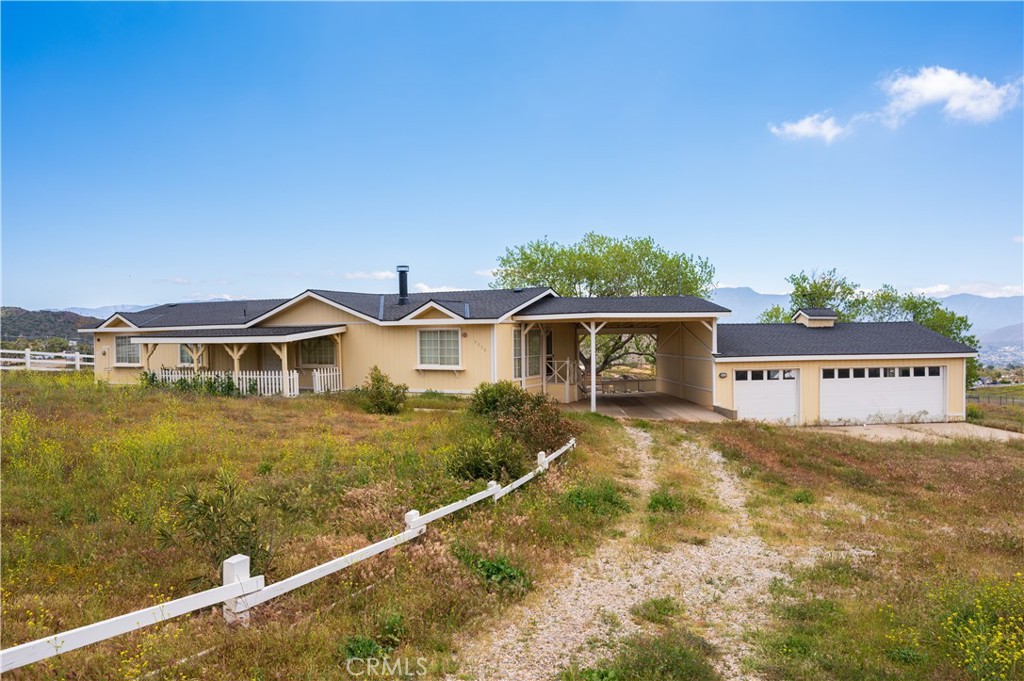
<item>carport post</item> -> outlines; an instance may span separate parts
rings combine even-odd
[[[594,322],[590,323],[583,323],[584,328],[590,333],[590,390],[591,412],[597,412],[596,401],[596,334],[604,327],[607,322],[599,324]]]

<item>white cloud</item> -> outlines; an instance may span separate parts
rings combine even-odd
[[[941,283],[929,286],[912,289],[912,293],[940,298],[962,293],[967,293],[985,297],[999,297],[1024,295],[1024,286],[999,284],[991,282],[966,282],[955,285]]]
[[[778,137],[789,140],[812,139],[823,139],[826,144],[830,144],[839,137],[849,132],[850,128],[840,125],[833,116],[826,117],[826,113],[818,113],[807,116],[799,121],[791,122],[785,122],[780,125],[769,124],[769,130]]]
[[[475,270],[474,273],[475,275],[483,277],[494,277],[497,271],[497,268],[493,268],[491,269],[487,269]]]
[[[459,291],[459,288],[445,285],[437,286],[432,286],[425,283],[416,283],[413,287],[415,291],[422,293],[433,292],[442,292]]]
[[[1012,243],[1024,243],[1024,236],[1020,235],[1016,235],[1011,238]]]
[[[976,123],[986,123],[997,119],[1020,103],[1020,81],[1008,83],[998,86],[987,79],[940,66],[922,67],[916,75],[895,74],[882,83],[882,87],[889,96],[889,101],[883,112],[886,120],[892,125],[899,125],[923,107],[931,105],[941,105],[946,116],[952,119]]]
[[[342,274],[342,278],[349,280],[388,280],[395,279],[397,276],[396,272],[392,271],[374,271],[370,272],[347,272]]]
[[[244,296],[229,294],[200,293],[196,292],[188,296],[188,300],[196,302],[215,301],[220,301],[243,300],[248,297]]]

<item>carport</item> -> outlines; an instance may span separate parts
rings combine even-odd
[[[524,387],[541,391],[562,402],[575,403],[582,398],[589,401],[589,411],[598,412],[600,402],[611,399],[621,407],[625,400],[639,400],[644,396],[659,395],[673,397],[710,411],[714,404],[714,354],[717,350],[717,328],[719,318],[730,314],[726,308],[692,296],[662,297],[640,297],[625,298],[578,298],[558,297],[541,300],[513,316],[524,336],[520,347],[529,348],[527,333],[540,328],[544,340],[544,367],[539,385],[531,385],[523,378]],[[657,339],[656,368],[653,390],[640,390],[631,394],[616,393],[614,398],[600,394],[598,377],[581,358],[581,353],[591,359],[596,353],[597,337],[602,334],[649,334]]]

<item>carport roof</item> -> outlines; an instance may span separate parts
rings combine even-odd
[[[639,318],[650,316],[687,315],[720,316],[729,314],[731,310],[703,299],[688,295],[684,296],[585,297],[549,297],[532,304],[515,315],[517,319],[524,319],[559,316],[570,317],[586,316],[599,318],[603,315],[612,315],[617,317],[628,316]]]
[[[957,342],[914,322],[854,322],[838,323],[831,327],[810,328],[800,324],[718,324],[718,351],[715,356],[720,358],[745,357],[859,355],[911,355],[920,354],[951,355],[974,354],[976,350],[964,344]]]

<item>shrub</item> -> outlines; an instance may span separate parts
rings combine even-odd
[[[669,491],[661,489],[651,493],[647,508],[651,512],[675,512],[681,510],[683,505],[679,498]]]
[[[531,453],[542,451],[551,452],[564,445],[574,435],[572,425],[562,413],[558,406],[543,395],[527,394],[526,400],[522,408],[499,415],[495,419],[495,429],[499,435],[512,439],[516,439]]]
[[[447,472],[454,477],[467,480],[493,480],[497,481],[518,478],[527,473],[526,456],[521,445],[514,441],[487,435],[474,435],[462,440],[452,447],[445,464]]]
[[[474,390],[470,398],[469,409],[471,413],[488,416],[497,416],[520,411],[526,403],[529,393],[518,384],[511,381],[501,381],[496,383],[483,383]]]
[[[981,422],[984,418],[984,410],[979,406],[972,404],[968,404],[966,410],[966,420],[973,423]]]
[[[618,515],[629,510],[629,505],[613,483],[607,480],[600,480],[594,483],[578,485],[563,496],[563,504],[571,510],[584,511],[598,515],[613,516]]]
[[[380,370],[377,366],[373,366],[364,385],[353,390],[362,402],[365,410],[370,413],[381,414],[396,414],[400,412],[407,396],[408,386],[404,384],[396,384],[391,381],[389,376]]]
[[[525,571],[515,566],[504,556],[499,555],[491,558],[456,544],[453,548],[454,555],[479,577],[483,579],[488,590],[494,590],[513,593],[521,595],[530,589],[532,584]]]

